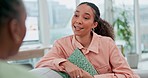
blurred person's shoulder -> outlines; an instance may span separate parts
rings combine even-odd
[[[0,78],[38,78],[38,77],[29,72],[28,71],[25,67],[18,65],[11,65],[7,63],[0,61]]]

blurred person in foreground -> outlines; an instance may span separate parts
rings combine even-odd
[[[37,77],[33,75],[26,70],[26,68],[24,68],[18,65],[13,65],[7,64],[5,60],[9,57],[14,55],[17,54],[18,50],[22,43],[25,35],[26,33],[26,29],[25,25],[26,15],[27,17],[24,5],[22,1],[23,0],[0,0],[0,78],[37,78]]]

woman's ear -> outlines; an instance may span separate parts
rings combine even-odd
[[[98,22],[94,22],[93,28],[96,28],[98,26]]]
[[[17,20],[16,19],[12,19],[9,23],[9,29],[10,37],[15,43],[19,43],[21,39],[19,33],[20,35],[19,28],[19,24]]]

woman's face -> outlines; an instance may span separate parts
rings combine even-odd
[[[94,29],[96,27],[98,23],[96,22],[94,22],[94,16],[95,16],[93,12],[94,10],[89,6],[85,4],[83,4],[77,7],[75,12],[74,13],[73,17],[72,18],[72,27],[73,31],[76,36],[84,36],[90,34],[90,33],[93,27]]]

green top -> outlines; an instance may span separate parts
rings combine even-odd
[[[0,61],[0,78],[37,78],[37,77],[28,72],[28,70],[23,67],[22,67],[18,65],[11,65],[4,62]]]

